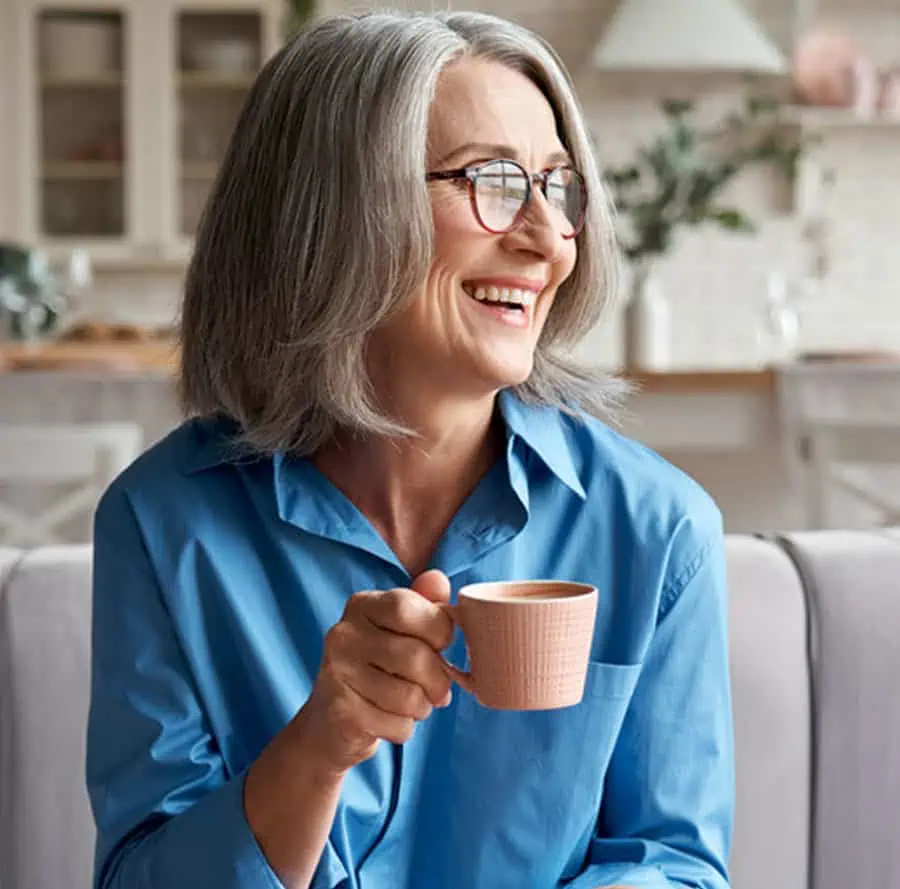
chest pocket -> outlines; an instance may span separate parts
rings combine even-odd
[[[572,707],[549,711],[511,712],[484,709],[470,696],[457,690],[458,703],[450,762],[454,789],[451,821],[456,842],[452,844],[466,860],[466,877],[458,885],[479,886],[486,870],[510,875],[510,885],[555,885],[596,819],[608,764],[640,671],[640,666],[590,662],[583,701]]]

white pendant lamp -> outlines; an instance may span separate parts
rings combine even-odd
[[[710,71],[777,74],[787,71],[786,61],[778,49],[738,0],[622,0],[609,27],[593,53],[595,67],[606,70],[633,71]]]

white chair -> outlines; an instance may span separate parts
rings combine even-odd
[[[90,517],[101,494],[114,478],[140,454],[143,442],[143,431],[136,423],[96,423],[32,425],[0,424],[0,484],[5,488],[5,496],[0,496],[0,545],[25,547],[65,542],[84,542],[90,536],[83,534],[75,541],[64,533],[65,526],[80,518]],[[53,500],[32,511],[22,505],[22,498],[16,498],[14,493],[31,493],[34,488],[55,488]]]
[[[878,512],[881,525],[900,524],[900,363],[857,364],[846,362],[824,362],[784,366],[778,374],[782,415],[790,444],[803,463],[806,520],[809,527],[818,529],[846,526],[848,517],[836,514],[835,495],[840,490]]]

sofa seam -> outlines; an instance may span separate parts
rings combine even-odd
[[[817,886],[818,811],[820,758],[819,740],[821,732],[819,716],[821,680],[819,667],[821,646],[820,593],[819,587],[807,562],[794,540],[787,533],[775,533],[769,535],[761,534],[760,538],[775,544],[788,558],[798,575],[806,610],[806,641],[805,649],[810,688],[810,745],[811,767],[810,771],[809,842],[808,856],[809,868],[809,886]]]

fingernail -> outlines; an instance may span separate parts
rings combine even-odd
[[[452,690],[448,690],[448,691],[443,700],[438,706],[443,709],[449,706],[452,701]]]

